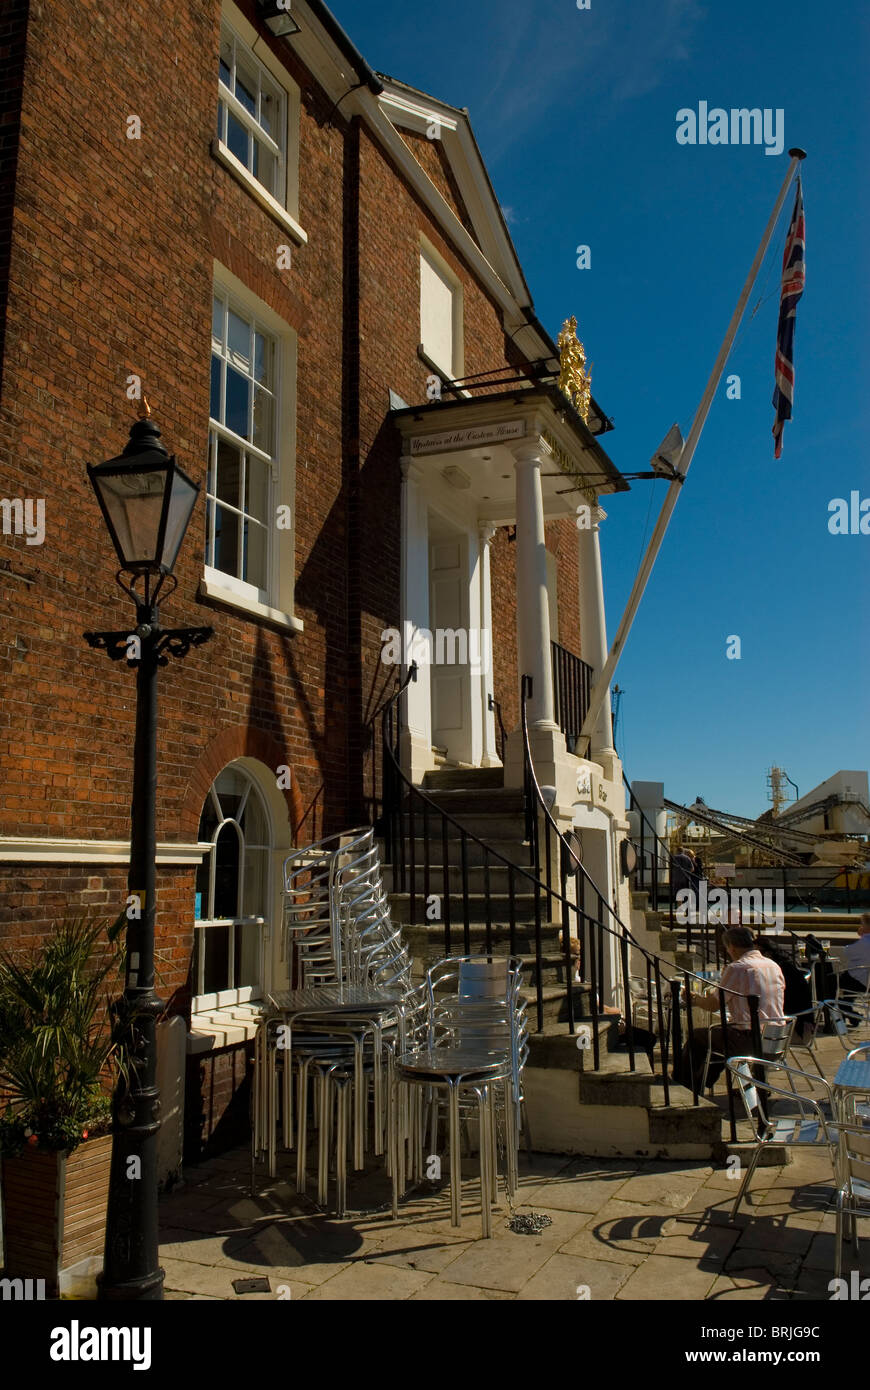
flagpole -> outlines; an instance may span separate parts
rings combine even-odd
[[[751,293],[783,207],[797,167],[806,156],[806,152],[798,148],[789,149],[791,162],[739,299],[685,444],[677,464],[678,474],[671,483],[652,537],[639,570],[617,633],[604,666],[592,690],[580,737],[589,740],[599,712],[638,609],[717,390]]]

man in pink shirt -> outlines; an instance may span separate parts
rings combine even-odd
[[[784,1018],[784,977],[778,964],[757,950],[752,929],[737,925],[723,932],[723,944],[732,962],[722,972],[721,987],[731,992],[726,997],[728,1027],[696,1028],[691,1043],[687,1043],[683,1056],[683,1077],[694,1075],[700,1087],[709,1039],[711,1044],[711,1060],[706,1083],[712,1088],[724,1068],[722,1058],[753,1053],[748,995],[757,995],[759,999],[759,1024]],[[693,1008],[709,1013],[719,1013],[720,1006],[718,989],[705,995],[692,995]]]

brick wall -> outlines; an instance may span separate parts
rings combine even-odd
[[[294,250],[291,270],[277,270],[275,252],[288,235],[212,156],[220,17],[219,0],[128,0],[122,7],[95,0],[60,0],[30,5],[23,85],[18,78],[27,6],[14,0],[0,20],[0,251],[8,266],[0,435],[0,496],[45,499],[46,542],[29,547],[24,537],[0,535],[0,834],[99,840],[128,837],[135,697],[133,672],[85,646],[83,631],[123,628],[134,610],[114,585],[114,559],[84,468],[122,449],[135,411],[124,390],[130,374],[141,376],[165,442],[196,481],[203,483],[207,440],[212,259],[218,259],[298,333],[295,594],[304,632],[292,636],[198,597],[204,549],[204,507],[199,504],[177,567],[178,588],[162,611],[168,624],[215,626],[213,642],[164,668],[160,676],[158,840],[193,841],[209,781],[234,757],[255,757],[265,768],[292,767],[287,817],[301,841],[358,819],[366,767],[366,728],[395,675],[380,662],[380,632],[400,620],[400,438],[387,417],[389,388],[410,402],[424,400],[428,369],[418,358],[420,233],[435,245],[464,286],[465,372],[482,372],[509,359],[500,312],[366,128],[346,121],[285,45],[263,34],[301,89],[299,219],[310,240]],[[0,939],[13,950],[35,940],[58,915],[87,908],[115,917],[126,895],[124,870],[103,865],[0,865]],[[157,938],[161,996],[185,1010],[193,933],[193,870],[160,868]],[[492,542],[496,685],[510,728],[516,719],[513,556],[503,531]],[[558,556],[564,640],[576,633],[576,532],[566,523],[548,529]],[[407,143],[464,223],[469,221],[439,143],[408,135]],[[209,1135],[240,1084],[230,1056],[211,1065]],[[127,139],[129,115],[141,118],[142,139]],[[241,9],[256,23],[254,0],[241,0]]]

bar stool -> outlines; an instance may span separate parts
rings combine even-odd
[[[448,1151],[451,1203],[451,1225],[461,1227],[461,1164],[459,1138],[461,1091],[471,1091],[477,1096],[483,1238],[491,1237],[491,1210],[496,1184],[496,1163],[493,1100],[493,1086],[501,1081],[510,1086],[511,1076],[510,1058],[501,1053],[447,1047],[428,1049],[404,1054],[395,1059],[390,1114],[390,1129],[392,1144],[392,1216],[398,1218],[399,1189],[402,1184],[400,1150],[404,1138],[399,1118],[402,1086],[442,1088],[446,1091],[448,1103]],[[411,1127],[415,1154],[419,1154],[419,1136]]]

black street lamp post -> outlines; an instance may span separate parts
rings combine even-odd
[[[102,1300],[163,1299],[163,1272],[158,1263],[157,1200],[157,1141],[160,1124],[160,1105],[156,1077],[156,1024],[163,1007],[154,990],[156,891],[156,758],[158,666],[167,665],[169,654],[181,657],[213,636],[212,628],[163,629],[159,619],[158,597],[167,580],[178,585],[172,572],[200,490],[169,455],[144,401],[144,416],[134,424],[122,456],[87,470],[121,564],[116,580],[136,605],[136,630],[83,634],[91,647],[104,649],[111,660],[125,659],[138,670],[129,874],[128,878],[126,975],[124,995],[115,1005],[115,1035],[128,1060],[113,1095],[112,1148],[103,1274],[98,1285]]]

